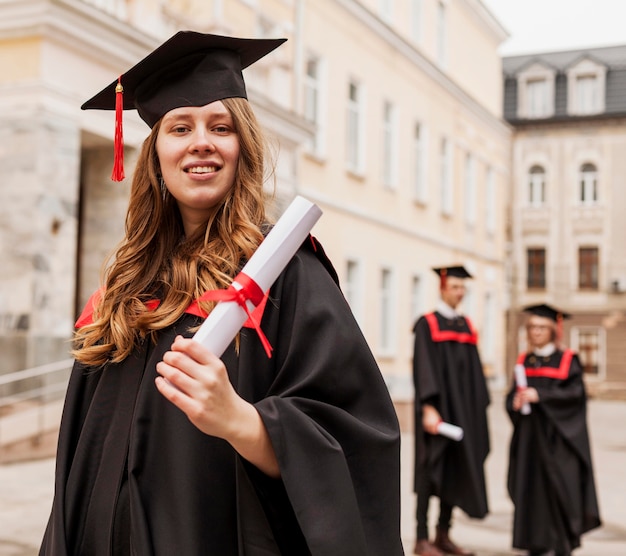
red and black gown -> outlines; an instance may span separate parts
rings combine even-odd
[[[156,390],[156,366],[177,335],[192,336],[189,330],[203,321],[201,317],[186,312],[177,323],[159,333],[156,343],[147,340],[123,362],[92,369],[76,363],[71,376],[60,431],[52,511],[40,551],[41,556],[105,556],[123,554],[138,556],[307,556],[402,556],[400,533],[399,425],[386,385],[371,352],[337,284],[334,270],[320,247],[306,241],[271,288],[260,324],[274,350],[269,359],[254,329],[242,328],[237,352],[233,343],[222,357],[236,391],[259,411],[268,432],[280,466],[281,479],[270,479],[239,456],[227,442],[201,433],[186,416]]]
[[[510,447],[508,477],[508,490],[515,507],[513,529],[513,547],[540,552],[555,550],[557,554],[567,554],[580,545],[580,535],[601,525],[596,494],[586,417],[586,395],[581,365],[576,354],[570,350],[557,350],[547,357],[532,353],[519,355],[518,363],[525,366],[528,385],[538,391],[539,402],[531,405],[531,413],[525,416],[511,408],[516,384],[511,387],[506,399],[506,407],[514,427]]]
[[[422,316],[414,326],[415,340],[413,366],[413,375],[415,387],[415,467],[414,472],[416,493],[422,473],[430,473],[433,494],[450,506],[458,506],[470,516],[476,518],[483,518],[488,512],[484,464],[490,448],[487,418],[486,412],[490,399],[477,347],[477,335],[468,318],[460,316],[450,320],[437,311]],[[442,436],[426,434],[422,429],[421,408],[426,403],[435,406],[443,421],[462,427],[465,435],[459,443]]]

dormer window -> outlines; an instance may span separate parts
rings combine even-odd
[[[542,64],[535,63],[518,74],[518,101],[517,112],[519,118],[530,118],[535,119],[544,118],[548,118],[554,115],[554,88],[555,74],[554,70]]]
[[[584,59],[567,69],[568,89],[568,113],[571,115],[588,115],[602,113],[605,109],[605,89],[606,67],[601,65],[590,59]]]

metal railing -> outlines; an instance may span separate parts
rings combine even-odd
[[[65,360],[11,373],[0,375],[0,446],[28,439],[37,439],[43,434],[58,427],[63,399],[67,386],[73,359]]]

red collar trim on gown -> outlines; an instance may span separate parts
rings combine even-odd
[[[574,354],[573,350],[564,350],[559,367],[525,367],[526,376],[531,377],[544,377],[562,380],[566,379],[569,374],[570,365]],[[524,352],[518,356],[517,364],[524,365],[526,357],[531,354]]]
[[[93,313],[102,296],[102,288],[93,293],[87,302],[81,314],[75,324],[77,329],[93,322]],[[267,302],[269,292],[266,292],[262,300],[252,313],[250,318],[245,322],[243,326],[249,328],[255,328],[252,318],[257,322],[261,322],[265,306]],[[194,300],[185,310],[186,313],[202,318],[206,318],[207,314],[200,306],[197,300]],[[149,310],[154,310],[160,305],[160,300],[154,299],[146,302],[146,308]]]
[[[478,341],[478,337],[477,333],[473,327],[471,322],[468,317],[464,317],[471,332],[459,332],[451,330],[440,330],[438,321],[435,313],[429,313],[425,315],[430,329],[432,340],[435,342],[440,342],[451,341],[476,345]]]

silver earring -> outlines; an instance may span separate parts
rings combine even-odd
[[[166,197],[168,192],[166,185],[163,178],[161,177],[159,177],[159,181],[162,197],[164,201]]]

